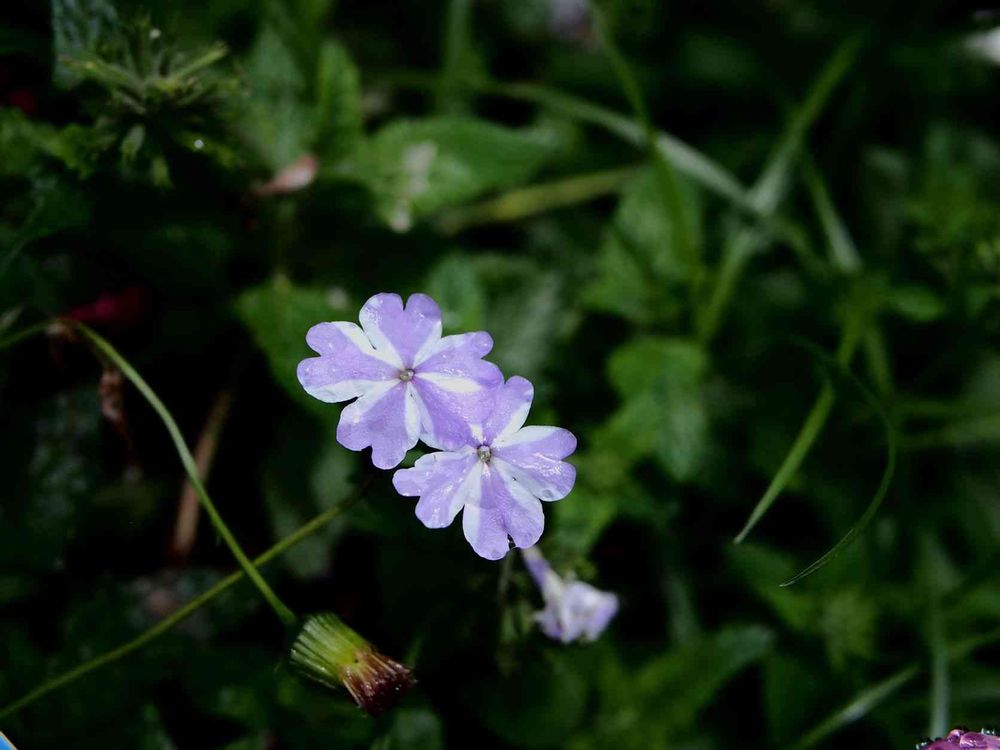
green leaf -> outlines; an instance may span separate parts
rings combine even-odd
[[[637,676],[637,690],[644,705],[651,709],[660,709],[650,717],[666,738],[682,729],[693,725],[699,712],[708,704],[725,684],[749,665],[759,660],[770,651],[774,638],[769,630],[761,626],[730,626],[716,634],[682,646],[644,666]]]
[[[748,625],[730,627],[685,643],[647,661],[637,669],[628,668],[612,650],[605,651],[599,680],[600,699],[595,718],[584,733],[577,734],[569,746],[574,750],[595,750],[612,747],[622,750],[642,750],[653,747],[672,747],[677,738],[685,736],[695,725],[699,715],[712,701],[721,689],[740,672],[769,653],[774,641],[772,632],[760,626]]]
[[[23,177],[42,155],[45,143],[53,136],[54,130],[49,124],[31,121],[20,109],[1,107],[0,112],[0,152],[5,156],[0,162],[0,177]]]
[[[309,151],[311,115],[307,101],[309,86],[293,54],[281,36],[271,26],[264,26],[246,60],[247,74],[251,82],[251,91],[240,125],[242,134],[270,169],[277,170],[288,165]]]
[[[442,258],[429,274],[426,286],[428,292],[438,303],[442,310],[444,329],[452,331],[463,330],[480,330],[484,328],[487,308],[486,293],[480,274],[468,257],[456,254]]]
[[[690,277],[691,269],[678,243],[676,228],[667,207],[662,181],[651,170],[647,170],[626,189],[599,253],[595,277],[583,292],[583,300],[593,308],[617,314],[637,322],[646,322],[661,317],[675,317],[681,303],[680,288]],[[688,183],[681,182],[687,214],[697,216],[695,196]]]
[[[894,674],[882,681],[865,687],[850,701],[824,720],[793,746],[794,750],[802,750],[813,746],[831,734],[864,717],[884,701],[918,676],[920,671],[918,667],[912,666]]]
[[[682,339],[648,337],[638,339],[614,351],[609,362],[609,377],[622,399],[622,405],[612,416],[605,428],[609,439],[626,455],[637,460],[651,455],[673,479],[683,481],[692,479],[700,468],[708,446],[708,420],[702,390],[702,378],[707,366],[704,353],[697,345]]]
[[[334,506],[352,490],[350,477],[357,464],[357,456],[334,441],[334,430],[291,414],[288,419],[279,426],[265,469],[263,480],[265,500],[270,514],[275,538],[280,538],[290,534],[320,513]],[[344,528],[347,519],[338,519],[289,550],[284,557],[284,562],[295,575],[304,578],[318,575],[328,568],[335,541]],[[329,407],[334,414],[340,411],[334,407]]]
[[[310,356],[316,356],[305,343],[305,336],[309,328],[317,323],[352,316],[346,309],[334,307],[326,293],[318,288],[297,287],[285,277],[277,276],[269,282],[247,290],[237,299],[236,310],[243,323],[248,327],[258,346],[266,354],[274,380],[298,403],[327,419],[334,419],[340,411],[307,395],[298,382],[296,374],[298,362]]]
[[[512,129],[474,118],[456,117],[436,117],[419,120],[400,120],[384,127],[362,149],[355,166],[356,175],[373,191],[379,212],[388,225],[396,231],[408,231],[416,220],[444,208],[470,200],[489,191],[513,186],[527,181],[560,151],[560,141],[553,131],[539,127],[522,129]]]
[[[335,42],[327,41],[321,47],[316,76],[315,109],[313,113],[314,133],[310,135],[313,149],[322,163],[335,161],[354,151],[363,139],[360,83],[357,68],[344,48]]]

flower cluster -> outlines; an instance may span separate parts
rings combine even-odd
[[[463,530],[474,551],[493,561],[507,555],[511,539],[516,547],[530,547],[538,541],[545,525],[541,502],[565,498],[575,483],[575,468],[564,460],[576,449],[576,439],[569,431],[556,427],[524,426],[533,398],[533,386],[526,379],[515,376],[506,381],[497,366],[482,359],[492,350],[492,338],[485,331],[443,336],[440,307],[426,294],[414,294],[404,303],[397,294],[381,293],[370,298],[359,313],[360,326],[349,322],[320,323],[310,329],[305,340],[320,355],[300,362],[297,377],[307,393],[325,402],[354,401],[343,409],[337,431],[338,442],[352,450],[372,449],[372,464],[381,469],[394,469],[419,440],[438,451],[421,457],[413,468],[396,471],[392,481],[403,496],[418,497],[416,516],[429,528],[448,527],[463,509]]]
[[[922,744],[918,746],[921,750],[954,750],[958,748],[973,750],[993,750],[1000,749],[1000,738],[994,733],[985,729],[980,732],[970,732],[960,728],[953,730],[944,738]]]

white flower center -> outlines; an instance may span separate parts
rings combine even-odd
[[[398,376],[401,381],[407,382],[412,380],[414,376],[414,370],[410,368],[405,368],[407,369],[400,370]]]
[[[480,461],[484,463],[489,463],[491,459],[492,455],[492,451],[490,445],[480,445],[477,449],[477,455]]]

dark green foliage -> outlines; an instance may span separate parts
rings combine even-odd
[[[303,681],[284,665],[287,637],[249,585],[238,584],[161,638],[0,721],[20,748],[371,748],[375,750],[490,748],[647,749],[906,747],[953,724],[996,725],[1000,630],[1000,142],[995,131],[1000,74],[983,41],[997,17],[938,0],[914,5],[847,1],[670,3],[653,0],[600,1],[603,34],[572,0],[334,3],[330,0],[53,0],[0,10],[0,340],[64,314],[88,322],[131,360],[175,416],[193,449],[221,392],[233,399],[216,437],[209,490],[247,552],[255,555],[366,485],[365,500],[271,563],[263,574],[297,612],[334,611],[386,653],[413,667],[419,685],[399,709],[373,721],[347,698]],[[172,548],[183,472],[159,420],[131,388],[99,387],[103,363],[80,341],[55,328],[0,352],[0,709],[44,681],[134,637],[232,572],[234,563],[203,518],[189,552]],[[598,643],[563,646],[542,637],[532,617],[542,603],[517,554],[498,564],[476,558],[459,529],[425,530],[384,474],[334,440],[340,408],[307,397],[294,376],[311,324],[354,319],[365,298],[379,291],[429,292],[443,307],[445,331],[489,330],[496,364],[535,383],[532,424],[564,425],[579,437],[577,488],[547,509],[543,549],[558,569],[619,593],[622,611]],[[844,538],[878,494],[894,454],[890,488],[869,525],[826,566],[790,587],[778,587]],[[741,546],[732,542],[762,497],[766,510]]]

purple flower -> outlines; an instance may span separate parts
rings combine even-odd
[[[324,402],[356,401],[343,409],[337,432],[337,440],[352,451],[371,447],[373,465],[386,470],[397,466],[419,438],[432,447],[451,449],[461,447],[468,433],[468,423],[482,420],[492,407],[492,391],[504,381],[496,365],[481,360],[492,348],[492,338],[483,331],[442,337],[441,311],[427,294],[410,295],[405,307],[397,294],[381,293],[370,298],[359,311],[361,326],[348,322],[318,323],[307,332],[306,341],[321,356],[301,361],[297,371],[298,379],[307,393]]]
[[[522,550],[529,572],[541,591],[545,602],[545,609],[536,614],[536,619],[544,633],[551,638],[567,643],[579,640],[593,641],[604,631],[618,610],[618,597],[613,593],[602,591],[586,583],[573,580],[565,580],[553,571],[550,565],[536,548]]]
[[[946,738],[940,739],[921,746],[923,750],[955,750],[955,748],[987,750],[1000,748],[1000,738],[994,734],[985,730],[981,732],[968,732],[961,729],[955,729],[950,732]]]
[[[466,429],[463,445],[456,450],[429,454],[419,459],[413,468],[396,471],[393,485],[403,496],[420,496],[415,515],[429,528],[448,527],[464,507],[463,526],[465,536],[477,554],[491,560],[503,558],[509,550],[508,536],[519,547],[528,547],[538,542],[544,527],[544,517],[540,500],[555,501],[567,496],[575,481],[575,468],[564,461],[576,448],[576,438],[564,428],[535,426],[523,427],[533,399],[533,386],[522,377],[512,377],[496,391],[492,411],[481,424],[472,424]]]

